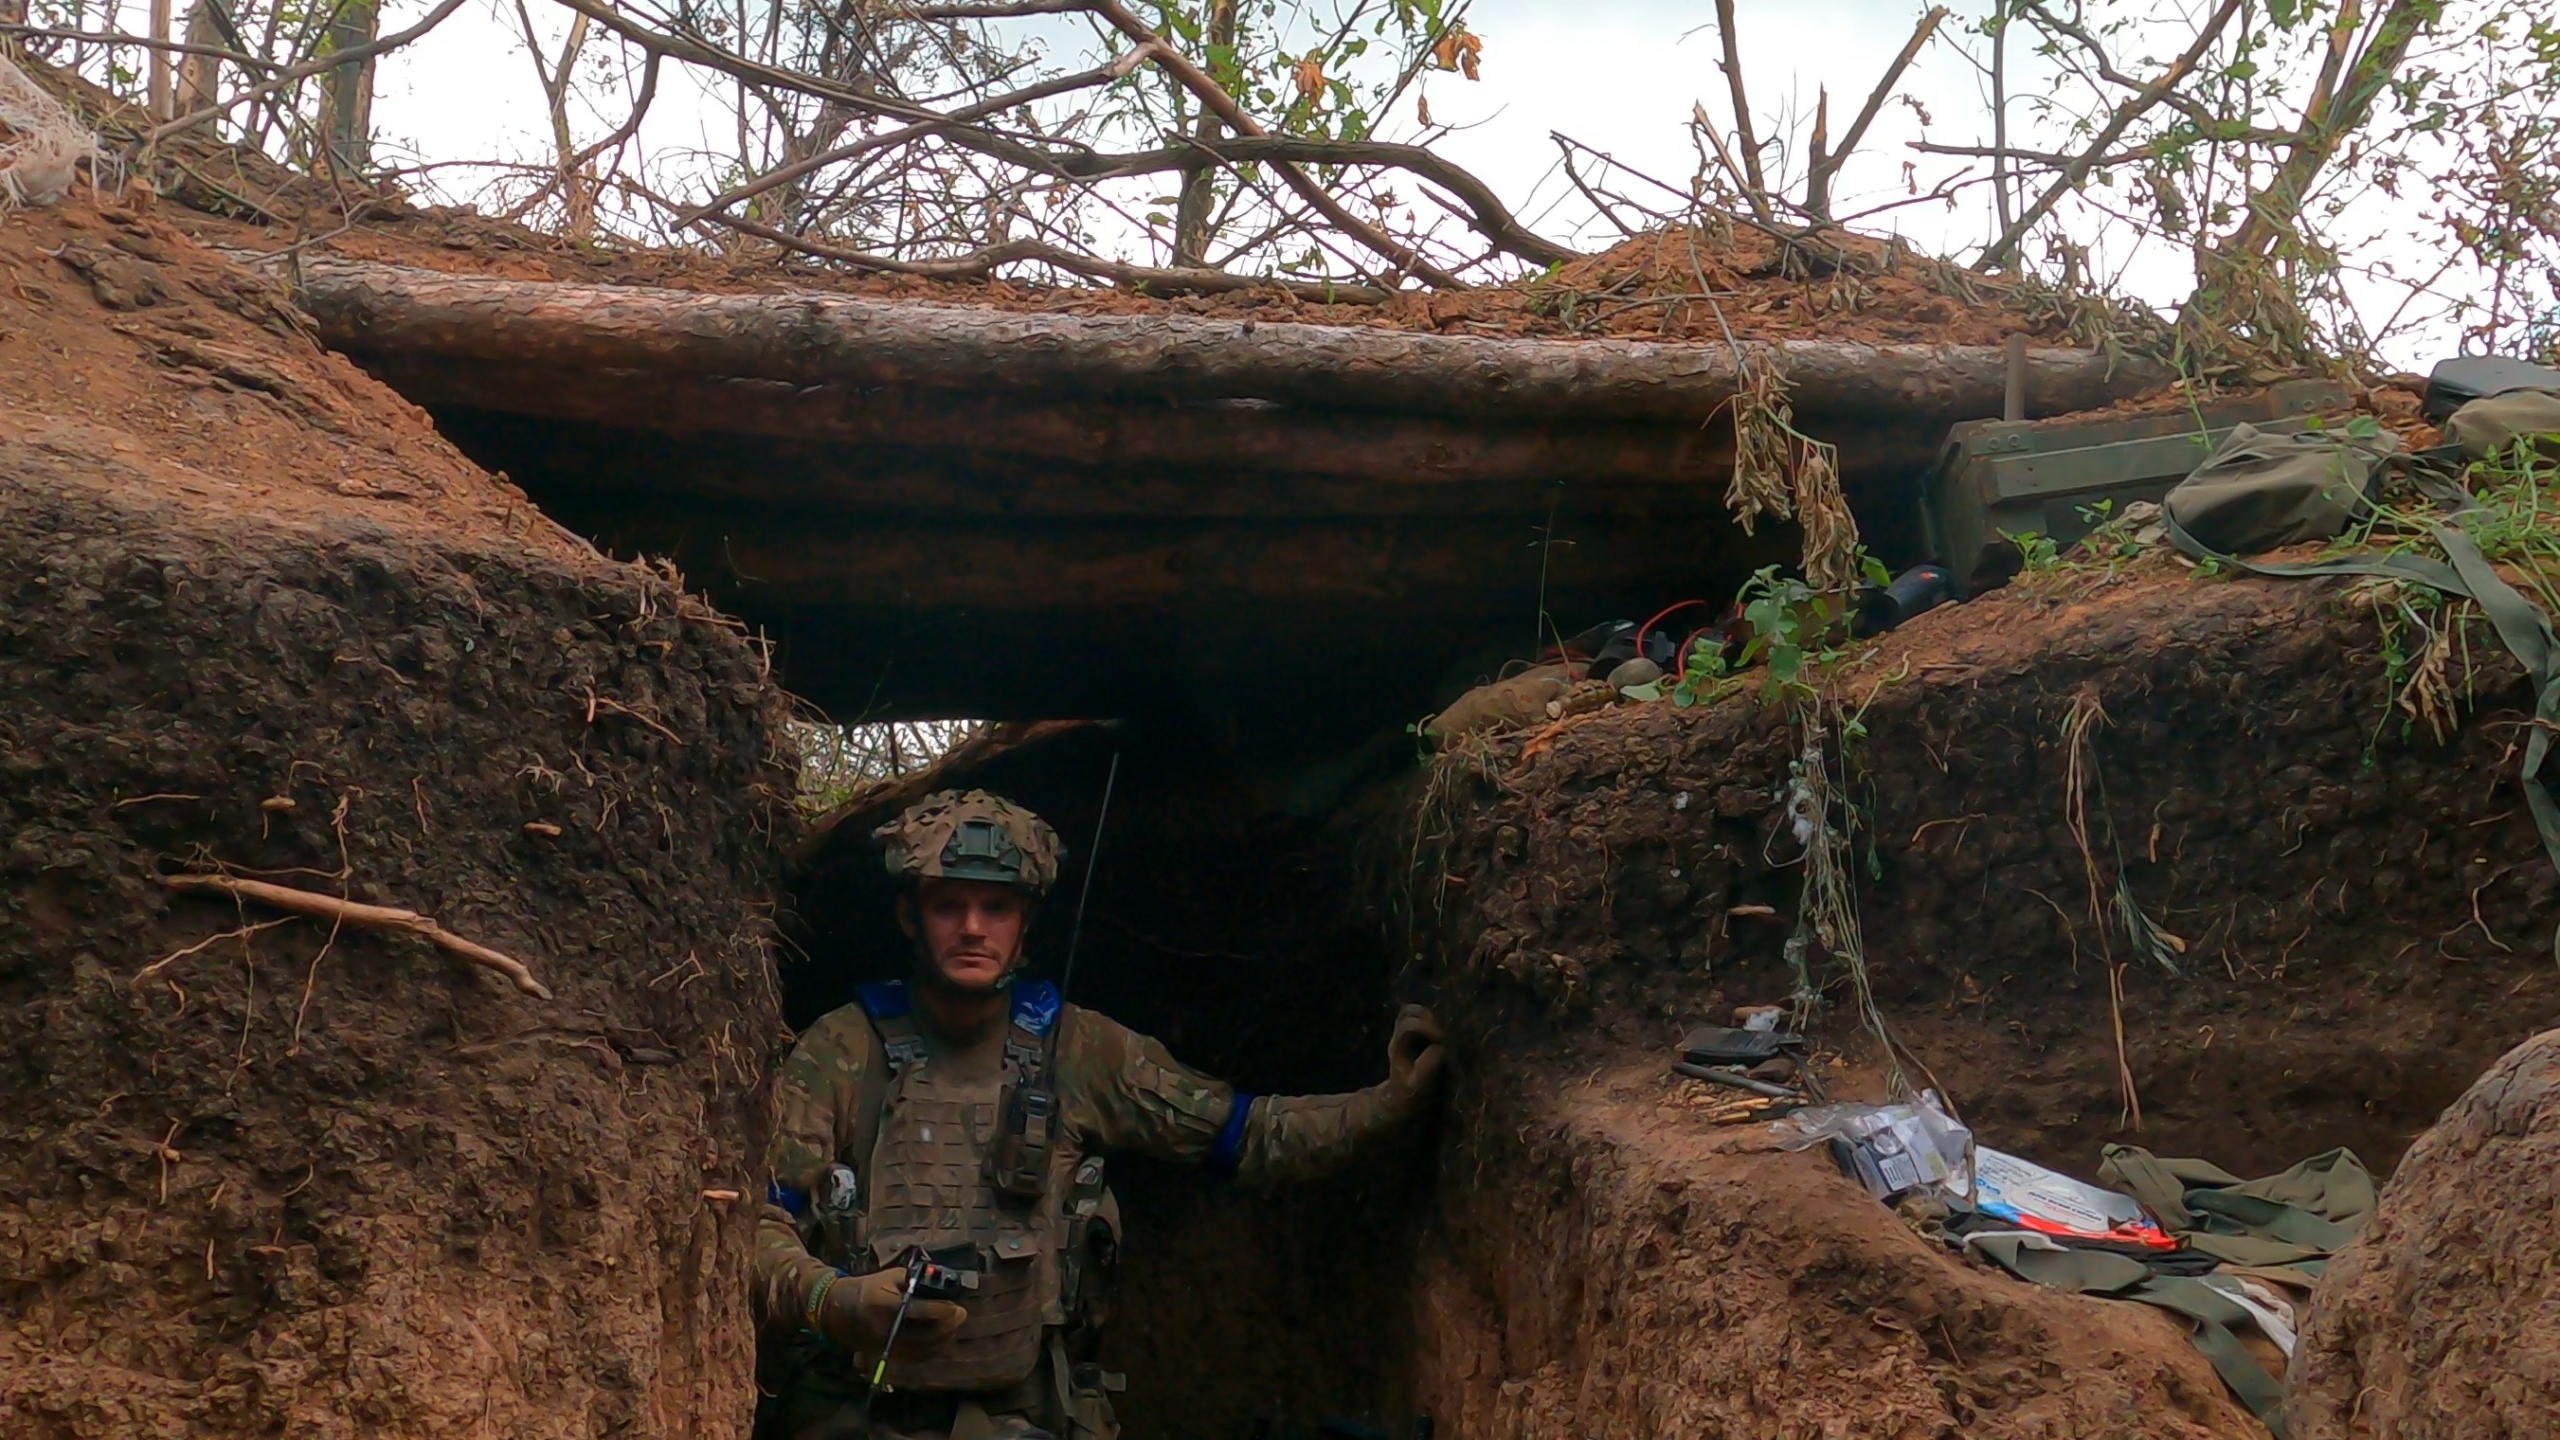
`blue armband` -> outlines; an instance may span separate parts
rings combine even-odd
[[[804,1219],[811,1201],[807,1192],[784,1186],[777,1181],[768,1184],[767,1201],[785,1211],[795,1220]]]
[[[1208,1172],[1221,1177],[1232,1177],[1239,1167],[1243,1142],[1251,1109],[1257,1097],[1240,1091],[1234,1095],[1230,1113],[1203,1162]]]

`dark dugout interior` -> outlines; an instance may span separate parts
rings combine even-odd
[[[1383,1079],[1397,958],[1405,952],[1401,915],[1362,900],[1392,857],[1363,850],[1386,799],[1338,803],[1339,770],[1295,777],[1265,773],[1183,728],[1135,725],[1081,727],[971,765],[941,782],[999,792],[1048,818],[1070,847],[1057,892],[1032,933],[1033,974],[1059,979],[1112,755],[1121,761],[1068,998],[1163,1041],[1178,1059],[1256,1094],[1324,1093],[1360,1088]],[[1330,1181],[1255,1194],[1188,1168],[1123,1156],[1111,1165],[1127,1233],[1103,1362],[1129,1379],[1117,1405],[1128,1432],[1154,1438],[1414,1434],[1407,1379],[1413,1331],[1411,1268],[1426,1203],[1435,1136],[1411,1131]],[[827,837],[796,878],[782,928],[800,951],[782,962],[787,1017],[797,1029],[851,999],[854,984],[905,974],[910,949],[893,922],[894,890],[868,841],[869,816]]]

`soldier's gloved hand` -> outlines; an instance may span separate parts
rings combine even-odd
[[[857,1352],[874,1351],[886,1340],[907,1282],[904,1267],[834,1280],[816,1309],[817,1329],[845,1350]],[[895,1353],[902,1357],[930,1353],[944,1346],[967,1320],[966,1308],[952,1301],[918,1298],[910,1306],[899,1331]]]
[[[1445,1064],[1444,1034],[1435,1017],[1423,1006],[1408,1004],[1400,1009],[1389,1044],[1389,1085],[1399,1098],[1409,1103],[1428,1093],[1438,1079]]]

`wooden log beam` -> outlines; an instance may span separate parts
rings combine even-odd
[[[1369,518],[1329,522],[1147,523],[1121,519],[1023,525],[794,523],[794,516],[633,511],[617,525],[590,527],[608,552],[668,555],[694,582],[741,611],[851,610],[1090,619],[1097,626],[1323,607],[1437,605],[1520,597],[1524,616],[1539,590],[1543,515],[1433,519]],[[1690,587],[1701,568],[1758,550],[1720,513],[1699,512],[1662,525],[1599,524],[1560,516],[1546,568],[1550,592],[1597,585],[1641,596]],[[563,517],[574,525],[586,518],[571,508]]]
[[[1574,418],[1701,422],[1735,394],[1740,369],[1733,347],[1610,339],[1578,341],[1486,339],[1369,328],[1241,321],[1181,314],[1069,315],[812,293],[737,295],[465,276],[308,255],[300,261],[301,298],[330,344],[357,357],[675,374],[808,385],[890,386],[1122,401],[1235,401],[1484,420]],[[1745,343],[1751,364],[1783,370],[1799,414],[1913,414],[1946,421],[1997,414],[2005,388],[2004,354],[1999,348],[1782,341]],[[2046,414],[2101,405],[2163,384],[2165,373],[2083,350],[2031,349],[2027,360],[2029,405]]]
[[[681,504],[708,511],[743,511],[750,507],[888,522],[1213,519],[1238,521],[1544,514],[1563,483],[1582,514],[1723,513],[1729,451],[1724,426],[1692,434],[1693,444],[1567,455],[1593,463],[1514,470],[1457,467],[1448,452],[1384,444],[1378,457],[1330,444],[1309,447],[1343,462],[1339,468],[1256,469],[1207,444],[1189,455],[1170,447],[1133,444],[1120,460],[1061,443],[1058,455],[954,453],[900,442],[850,444],[837,438],[707,433],[660,434],[597,423],[438,407],[438,426],[474,459],[523,483],[546,507],[573,504],[586,511]],[[1125,431],[1152,435],[1133,421]]]
[[[1486,507],[1511,490],[1554,484],[1723,490],[1731,460],[1731,426],[1604,421],[1510,425],[1276,407],[1056,401],[977,393],[699,378],[660,372],[537,369],[500,363],[469,366],[390,355],[367,362],[372,374],[438,415],[450,434],[491,433],[494,448],[479,459],[529,482],[627,486],[644,470],[658,493],[774,498],[835,488],[868,502],[938,509],[988,504],[995,491],[1039,490],[1033,502],[1102,514],[1122,507],[1119,492],[1147,488],[1146,511],[1254,508],[1257,495],[1296,492],[1306,501],[1279,500],[1284,512],[1324,502],[1346,510]],[[976,484],[1021,475],[1027,485]]]

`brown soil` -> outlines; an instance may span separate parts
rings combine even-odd
[[[2198,583],[2165,558],[2118,576],[2055,574],[1914,622],[1837,679],[1867,730],[1852,751],[1863,928],[1882,1015],[1985,1142],[2087,1176],[2111,1138],[2259,1174],[2342,1143],[2384,1171],[2496,1055],[2560,1016],[2547,947],[2560,897],[2512,779],[2514,737],[2531,712],[2518,673],[2480,632],[2463,722],[2442,744],[2392,710],[2374,624],[2335,583]],[[1599,712],[1442,762],[1418,887],[1431,987],[1460,1021],[1472,1072],[1496,1075],[1443,1174],[1441,1218],[1424,1251],[1440,1300],[1426,1308],[1422,1396],[1462,1434],[1665,1433],[2153,1434],[2242,1425],[2166,1325],[2106,1301],[2058,1299],[1945,1260],[1817,1162],[1724,1151],[1659,1077],[1678,1034],[1743,1002],[1784,1001],[1801,854],[1779,805],[1800,737],[1745,697],[1696,713],[1659,705]],[[2061,721],[2084,694],[2105,706],[2087,803],[2092,846],[2112,889],[2114,827],[2133,894],[2185,945],[2186,975],[2170,976],[2090,919],[2090,875],[2067,824]],[[1865,1052],[1837,969],[1825,963],[1832,1041]],[[2108,976],[2121,966],[2123,1050],[2144,1121],[2125,1115]]]
[[[0,831],[0,1301],[0,1432],[14,1435],[693,1434],[737,1429],[751,1406],[744,1266],[753,1206],[710,1193],[752,1190],[762,1065],[779,1032],[764,943],[781,711],[756,650],[664,575],[607,561],[462,459],[407,405],[304,338],[273,293],[154,220],[78,205],[0,217],[0,745]],[[527,962],[558,996],[545,1003],[416,940],[304,921],[222,938],[269,913],[171,893],[155,875],[217,867],[418,911]]]
[[[2537,1036],[2504,1057],[2411,1149],[2365,1233],[2330,1265],[2316,1298],[2287,1390],[2294,1440],[2516,1440],[2550,1434],[2560,1408],[2560,1125],[2560,1030]]]
[[[1040,285],[1008,280],[948,281],[854,272],[753,250],[736,254],[580,244],[467,213],[376,209],[354,224],[311,222],[319,247],[351,257],[456,273],[733,293],[828,292],[1017,310],[1102,314],[1181,313],[1522,337],[1610,336],[1723,343],[1728,329],[1736,338],[1995,345],[2015,331],[2047,343],[2066,343],[2064,318],[2023,301],[2009,307],[2001,282],[1963,276],[1905,250],[1853,239],[1850,249],[1825,252],[1788,246],[1748,228],[1713,241],[1689,232],[1639,237],[1531,282],[1456,292],[1408,292],[1383,305],[1322,305],[1274,291],[1165,299],[1099,285]],[[294,230],[190,213],[185,226],[206,244],[270,252],[298,238]]]
[[[1444,1169],[1440,1223],[1425,1242],[1415,1311],[1424,1337],[1417,1390],[1444,1433],[1463,1437],[1844,1436],[1877,1437],[2243,1437],[2263,1435],[2169,1319],[2143,1306],[2101,1303],[2027,1286],[1957,1259],[1924,1241],[1816,1154],[1778,1154],[1765,1126],[1710,1130],[1684,1102],[1692,1083],[1667,1080],[1658,1062],[1635,1059],[1559,1086],[1518,1085],[1487,1097]]]

